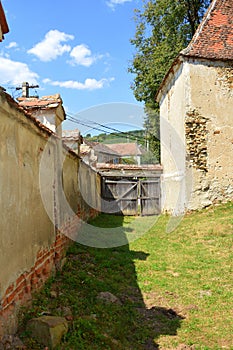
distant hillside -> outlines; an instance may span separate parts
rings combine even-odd
[[[91,135],[86,135],[85,139],[88,141],[97,142],[105,144],[128,143],[126,142],[132,143],[136,143],[142,146],[144,150],[148,150],[149,145],[149,141],[146,140],[145,131],[146,130],[133,130],[133,131],[114,133],[108,134],[102,133],[98,135],[91,137]],[[142,155],[141,160],[141,164],[159,164],[159,160],[151,151],[147,151]]]
[[[114,133],[108,134],[102,133],[98,135],[90,137],[92,136],[88,135],[88,133],[85,137],[85,139],[89,141],[98,142],[106,144],[120,143],[133,142],[138,142],[136,143],[143,145],[141,146],[146,146],[145,134],[145,130],[133,130],[133,131]]]

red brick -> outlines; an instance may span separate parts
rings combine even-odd
[[[41,257],[37,260],[35,264],[35,268],[43,263],[44,259],[45,259],[43,255],[42,257]]]
[[[22,291],[18,294],[18,298],[20,301],[24,299],[25,295],[25,291],[24,290]]]
[[[18,285],[22,283],[24,281],[25,283],[25,279],[24,275],[20,275],[17,279],[16,281],[16,285]]]
[[[51,265],[52,265],[50,261],[51,260],[47,260],[44,265],[43,268],[43,273],[47,274],[48,273],[49,273],[51,269]]]
[[[13,282],[7,289],[5,293],[5,295],[7,295],[13,292],[14,288],[15,288]]]
[[[31,270],[26,276],[25,274],[25,284],[28,285],[26,284],[30,283],[32,276],[34,272],[34,271]]]
[[[61,243],[62,243],[62,238],[61,237],[57,237],[55,243],[55,245],[57,245]]]
[[[17,286],[15,290],[14,291],[15,295],[16,294],[20,292],[25,289],[25,285],[24,284],[20,284],[22,285]]]
[[[7,306],[8,304],[7,298],[6,298],[2,301],[1,305],[4,310]]]
[[[34,286],[38,284],[39,280],[39,278],[35,275],[34,274],[31,280],[32,287],[33,286]]]
[[[41,266],[35,269],[35,272],[37,276],[40,276],[43,272],[43,265],[41,265]]]
[[[48,251],[44,252],[45,253],[41,256],[40,256],[39,260],[38,258],[35,264],[35,268],[36,267],[40,265],[45,261],[43,260],[46,260],[50,255],[51,254],[50,251]]]
[[[7,302],[9,305],[13,302],[15,301],[16,294],[17,293],[13,292],[7,297]]]
[[[29,284],[27,285],[26,285],[25,289],[25,293],[31,293],[31,285]]]
[[[44,252],[42,250],[38,252],[37,255],[37,259],[38,259],[44,255]]]

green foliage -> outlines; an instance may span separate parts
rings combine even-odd
[[[161,162],[160,161],[160,138],[159,117],[159,112],[158,108],[152,109],[153,108],[147,106],[145,109],[146,113],[146,117],[144,121],[144,125],[146,132],[147,138],[149,141],[149,150],[151,154],[152,152],[153,157],[157,159],[157,163]]]
[[[145,152],[148,146],[149,150],[142,156],[142,164],[155,164],[159,163],[160,159],[160,152],[159,129],[159,114],[154,112],[152,109],[148,110],[148,117],[145,121],[145,130],[135,130],[124,132],[105,134],[101,134],[93,136],[92,137],[89,133],[85,138],[87,141],[103,143],[107,145],[117,143],[131,143],[135,142],[139,145],[141,145]],[[136,162],[130,159],[125,161],[125,164],[135,164]],[[150,123],[148,119],[148,118],[150,118]]]
[[[128,71],[135,75],[132,87],[135,96],[138,101],[144,101],[147,115],[145,122],[145,127],[152,142],[156,156],[159,151],[158,146],[158,142],[155,141],[156,135],[159,131],[159,126],[158,117],[154,120],[155,116],[158,116],[158,105],[155,100],[155,96],[158,89],[166,72],[179,52],[187,46],[211,1],[209,0],[144,0],[144,5],[142,10],[136,10],[135,23],[136,21],[136,31],[135,36],[131,41],[136,51]]]
[[[166,72],[174,59],[182,49],[186,47],[191,39],[206,9],[210,3],[210,0],[144,0],[144,6],[142,11],[137,10],[135,19],[136,25],[136,31],[135,36],[131,41],[135,48],[136,52],[129,71],[135,75],[133,89],[136,99],[145,102],[146,107],[156,108],[155,94]]]
[[[121,143],[133,142],[137,142],[143,145],[145,144],[145,131],[146,130],[143,129],[139,130],[133,130],[125,132],[116,132],[107,134],[103,134],[103,133],[93,136],[89,135],[91,134],[86,135],[85,139],[89,141],[98,142],[106,144]]]
[[[159,158],[155,156],[155,154],[149,151],[147,152],[141,156],[141,162],[142,166],[144,164],[158,164],[159,162]]]
[[[127,157],[129,158],[122,158],[121,163],[124,164],[129,165],[133,165],[137,164],[136,160],[132,157]]]

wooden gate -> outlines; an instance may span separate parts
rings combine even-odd
[[[119,215],[140,215],[144,216],[151,215],[158,215],[160,212],[160,177],[152,178],[148,180],[143,179],[121,178],[114,178],[102,177],[102,211],[108,213],[113,213]]]
[[[138,211],[138,182],[133,180],[122,179],[118,180],[110,179],[103,178],[102,187],[102,208],[104,212],[110,213],[114,213],[120,215],[137,215]]]
[[[156,179],[144,180],[139,180],[139,187],[140,209],[140,213],[142,216],[151,215],[158,215],[160,212],[160,180],[161,179],[157,178]]]

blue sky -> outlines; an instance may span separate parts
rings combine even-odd
[[[123,130],[141,127],[143,122],[143,104],[137,102],[130,87],[134,77],[127,72],[135,48],[129,43],[135,32],[134,9],[142,7],[142,0],[72,0],[55,2],[42,0],[35,2],[27,0],[23,1],[13,0],[2,0],[10,31],[6,36],[0,47],[0,84],[6,88],[19,86],[23,81],[27,81],[31,84],[39,84],[40,88],[36,90],[40,96],[60,93],[67,113],[78,115],[79,119],[85,118]],[[64,125],[65,129],[79,128],[83,133],[90,129],[66,121]],[[15,93],[13,89],[9,89],[10,93]]]

